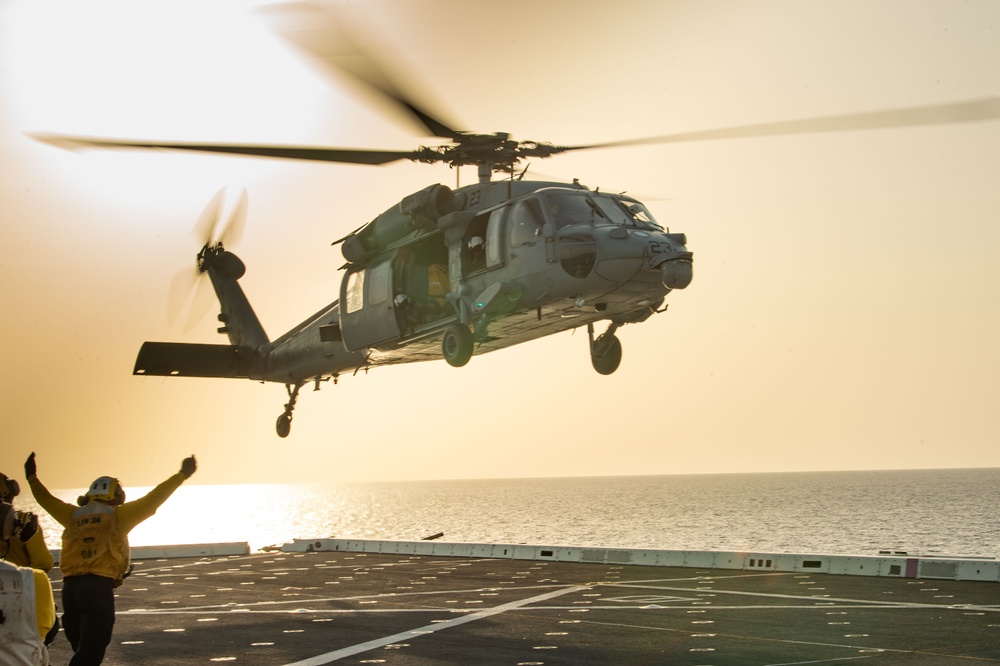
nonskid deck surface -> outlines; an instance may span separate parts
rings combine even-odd
[[[1000,587],[997,583],[705,569],[332,552],[314,552],[140,561],[118,593],[116,629],[104,664],[475,664],[529,665],[576,664],[778,665],[864,662],[941,665],[1000,662]],[[52,664],[67,664],[72,652],[62,634],[50,649]],[[62,586],[57,573],[54,579],[57,601]]]

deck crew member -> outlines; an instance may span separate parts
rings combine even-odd
[[[0,644],[0,662],[14,666],[48,666],[48,652],[44,638],[54,627],[56,616],[51,585],[46,573],[40,569],[19,566],[7,561],[0,561]],[[9,502],[0,501],[0,535],[5,541],[15,539],[15,511]]]
[[[17,566],[31,568],[47,574],[54,567],[54,559],[46,544],[38,518],[35,514],[16,510],[13,506],[13,499],[20,494],[20,487],[17,481],[0,472],[0,500],[10,507],[8,517],[13,519],[12,532],[0,538],[0,559]],[[48,632],[44,637],[46,646],[51,644],[58,635],[59,625],[54,606],[52,610],[47,612],[53,619]],[[48,587],[51,595],[51,585],[46,581]]]
[[[130,553],[127,535],[135,527],[153,514],[180,485],[197,470],[195,456],[184,459],[180,471],[160,484],[143,497],[126,503],[125,494],[118,479],[111,477],[99,477],[75,506],[53,496],[36,476],[35,456],[33,452],[25,462],[25,475],[36,500],[63,528],[60,569],[64,575],[62,597],[64,610],[63,626],[74,652],[70,666],[81,666],[101,663],[111,638],[115,620],[114,589],[122,584],[130,569]]]
[[[47,547],[36,514],[14,510],[12,506],[14,524],[13,535],[0,539],[0,559],[21,567],[28,567],[48,572],[54,567],[54,559]],[[0,473],[0,500],[12,505],[15,497],[19,495],[20,489],[18,482]]]

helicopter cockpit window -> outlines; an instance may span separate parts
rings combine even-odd
[[[535,242],[539,239],[541,228],[544,222],[541,212],[540,202],[533,198],[518,202],[514,207],[511,218],[510,245],[514,247]]]
[[[635,222],[640,226],[648,226],[657,228],[661,228],[656,222],[649,210],[639,201],[622,199],[621,202]]]
[[[612,223],[656,229],[663,229],[656,222],[652,215],[644,205],[637,200],[602,194],[596,194],[595,198],[600,208]]]
[[[545,196],[549,216],[557,230],[567,226],[577,224],[585,224],[591,222],[598,213],[584,193],[550,193]]]
[[[347,313],[353,313],[361,310],[363,305],[364,277],[364,268],[349,275],[347,281],[345,299],[345,308]]]

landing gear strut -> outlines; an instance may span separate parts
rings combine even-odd
[[[622,353],[621,342],[614,334],[618,327],[618,323],[612,323],[606,331],[595,339],[593,326],[591,322],[588,326],[588,334],[590,341],[590,348],[592,365],[599,374],[609,375],[616,371],[621,361]]]
[[[279,437],[284,438],[289,436],[293,412],[302,383],[293,385],[286,384],[286,389],[289,395],[289,402],[285,404],[285,411],[277,418],[276,425],[276,430]]]

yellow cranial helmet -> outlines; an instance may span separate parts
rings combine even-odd
[[[125,495],[118,479],[107,476],[102,476],[94,481],[87,492],[86,497],[90,500],[95,500],[113,504],[120,504],[124,502]]]

